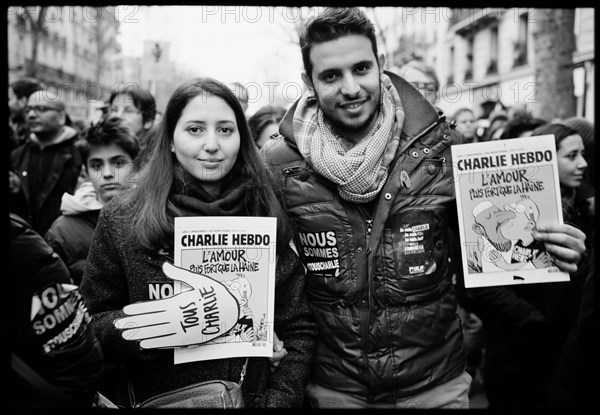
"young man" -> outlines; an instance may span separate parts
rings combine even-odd
[[[384,57],[378,58],[374,26],[358,8],[326,9],[308,24],[300,42],[305,71],[302,76],[309,90],[292,107],[281,122],[279,138],[269,140],[262,150],[266,162],[281,179],[286,209],[295,226],[294,243],[307,270],[306,285],[309,300],[320,331],[310,383],[306,391],[311,405],[318,407],[370,408],[468,408],[468,390],[471,380],[465,369],[460,322],[456,315],[456,300],[452,287],[449,257],[449,227],[457,223],[453,190],[450,146],[462,139],[427,100],[402,78],[383,71]],[[568,225],[551,227],[554,233],[535,235],[550,243],[561,267],[572,269],[584,250],[583,234]]]
[[[56,219],[45,236],[49,244],[60,256],[68,267],[72,278],[75,284],[80,284],[89,250],[101,207],[127,187],[132,167],[132,161],[139,152],[139,141],[123,124],[120,118],[112,118],[90,127],[82,138],[76,144],[84,164],[84,169],[87,181],[82,184],[73,195],[67,193],[63,194],[61,208],[62,216]]]

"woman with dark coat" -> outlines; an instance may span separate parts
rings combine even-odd
[[[289,243],[291,234],[270,174],[263,165],[252,139],[241,106],[233,94],[224,84],[209,78],[198,78],[185,81],[177,87],[167,105],[164,117],[159,125],[150,157],[140,174],[138,184],[132,191],[113,198],[102,210],[90,251],[81,287],[107,360],[113,359],[124,363],[125,372],[135,399],[128,403],[134,405],[155,396],[206,381],[217,380],[239,383],[246,358],[232,358],[173,364],[173,349],[140,349],[139,342],[126,340],[114,324],[115,320],[126,316],[122,308],[132,303],[149,300],[149,284],[170,281],[161,268],[165,262],[173,263],[174,218],[182,216],[269,216],[277,218],[277,250],[274,330],[285,345],[287,354],[272,372],[267,358],[249,358],[242,387],[245,407],[293,407],[302,405],[311,362],[316,329],[305,298],[303,268]]]

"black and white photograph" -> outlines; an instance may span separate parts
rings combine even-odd
[[[9,183],[5,195],[9,226],[4,266],[13,285],[3,337],[11,353],[5,405],[10,413],[59,409],[205,408],[210,409],[390,409],[522,411],[579,410],[597,407],[597,353],[595,305],[595,8],[564,5],[560,8],[514,7],[271,6],[256,4],[120,5],[116,4],[46,5],[7,5],[6,47],[9,138],[4,151]]]

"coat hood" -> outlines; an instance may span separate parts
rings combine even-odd
[[[62,214],[67,216],[72,215],[76,215],[90,211],[101,209],[103,205],[97,199],[97,195],[91,182],[84,182],[75,192],[74,194],[64,193],[62,197],[61,208]]]

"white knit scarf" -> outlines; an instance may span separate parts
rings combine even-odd
[[[381,96],[379,106],[379,115],[370,132],[347,151],[342,144],[345,139],[333,132],[325,122],[323,113],[316,99],[307,92],[300,99],[293,118],[293,129],[297,145],[301,153],[314,170],[337,185],[340,196],[347,201],[355,203],[365,203],[374,199],[383,186],[387,178],[389,166],[396,152],[404,119],[404,111],[398,93],[387,75],[381,74]]]

